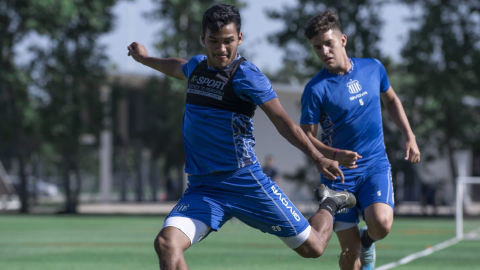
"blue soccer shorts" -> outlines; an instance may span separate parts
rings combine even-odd
[[[322,176],[322,183],[334,190],[339,191],[347,190],[355,195],[357,200],[357,207],[346,209],[334,215],[335,223],[341,223],[341,226],[335,225],[335,231],[341,231],[359,223],[358,212],[359,208],[364,219],[364,210],[369,206],[375,203],[384,203],[389,205],[394,209],[394,193],[392,184],[391,167],[387,157],[385,156],[367,166],[351,170],[345,169],[343,171],[346,180],[343,184],[338,180],[333,181],[327,179]]]
[[[234,216],[246,224],[263,232],[275,235],[282,239],[290,248],[295,248],[301,245],[308,237],[311,228],[308,222],[278,186],[265,175],[259,164],[254,164],[231,172],[224,172],[198,176],[189,176],[188,186],[182,197],[166,219],[167,220],[171,217],[183,217],[202,222],[214,231],[219,230],[227,221]],[[288,243],[295,237],[294,243]],[[202,239],[206,237],[207,233]]]

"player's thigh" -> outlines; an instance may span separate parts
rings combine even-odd
[[[251,227],[255,228],[263,232],[277,236],[291,248],[296,248],[302,244],[309,236],[309,223],[301,213],[279,187],[264,174],[260,167],[256,167],[243,174],[238,174],[232,183],[224,183],[225,186],[231,186],[232,190],[229,194],[229,213]]]
[[[365,174],[363,181],[360,185],[356,195],[360,210],[361,210],[365,220],[367,220],[365,214],[365,209],[374,204],[380,203],[390,208],[386,214],[393,213],[394,205],[394,194],[392,182],[391,169],[390,165],[387,160],[376,164],[374,168],[367,171]],[[371,210],[376,213],[377,207],[370,207]],[[383,210],[383,205],[379,207]],[[378,212],[375,216],[379,216]]]
[[[175,227],[187,235],[191,243],[193,244],[207,237],[211,231],[216,231],[222,227],[232,216],[226,210],[225,196],[221,196],[222,192],[218,192],[211,185],[198,182],[194,183],[189,183],[189,186],[175,207],[171,211],[165,220],[164,227]]]
[[[159,236],[164,237],[164,239],[176,241],[187,247],[196,243],[207,237],[212,230],[212,228],[203,222],[198,220],[187,217],[177,216],[170,216],[166,218]]]
[[[169,253],[182,252],[192,245],[192,240],[188,236],[189,231],[184,228],[171,226],[167,226],[162,229],[155,240],[154,247],[162,253],[166,252]],[[167,253],[163,255],[168,255]]]

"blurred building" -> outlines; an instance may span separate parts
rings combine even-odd
[[[433,160],[422,159],[422,162],[413,166],[414,173],[401,171],[393,175],[396,192],[396,201],[422,201],[422,185],[426,184],[438,187],[437,197],[442,196],[440,203],[452,203],[454,199],[454,192],[445,192],[453,189],[447,158],[440,155],[434,155],[440,157]],[[115,150],[132,144],[131,138],[133,133],[143,128],[142,101],[142,88],[150,77],[135,74],[113,73],[109,75],[109,82],[115,82],[129,89],[128,93],[122,99],[116,100],[116,120],[114,134]],[[263,111],[259,107],[254,117],[254,133],[257,143],[255,149],[259,162],[263,162],[268,155],[273,155],[280,174],[294,174],[301,168],[308,166],[306,156],[299,150],[287,142],[279,133]],[[271,83],[287,113],[295,123],[299,124],[301,113],[301,96],[305,85],[295,85],[280,83]],[[460,175],[480,175],[480,153],[468,150],[457,153],[457,167]],[[304,186],[286,179],[281,186],[293,201],[307,201],[312,199],[310,190]],[[435,154],[436,149],[422,149],[422,157],[426,157],[426,153]],[[470,198],[474,200],[480,200],[479,196],[480,192],[472,192]],[[149,149],[142,149],[143,156],[148,158]],[[113,168],[118,176],[118,168],[122,166],[118,164]],[[480,187],[472,187],[473,191],[478,190]],[[166,182],[161,186],[165,188]],[[413,173],[416,177],[412,178]]]

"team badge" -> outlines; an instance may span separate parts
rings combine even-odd
[[[350,79],[350,82],[347,83],[347,88],[348,86],[349,91],[351,94],[355,94],[361,91],[362,89],[361,85],[360,85],[358,80],[354,80]]]

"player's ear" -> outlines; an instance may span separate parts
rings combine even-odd
[[[241,45],[243,37],[243,33],[241,31],[238,36],[238,45]]]
[[[203,32],[201,32],[200,41],[203,45],[204,47],[205,45],[205,36]]]
[[[341,39],[343,48],[344,47],[346,47],[347,41],[347,36],[344,34],[342,34]]]

